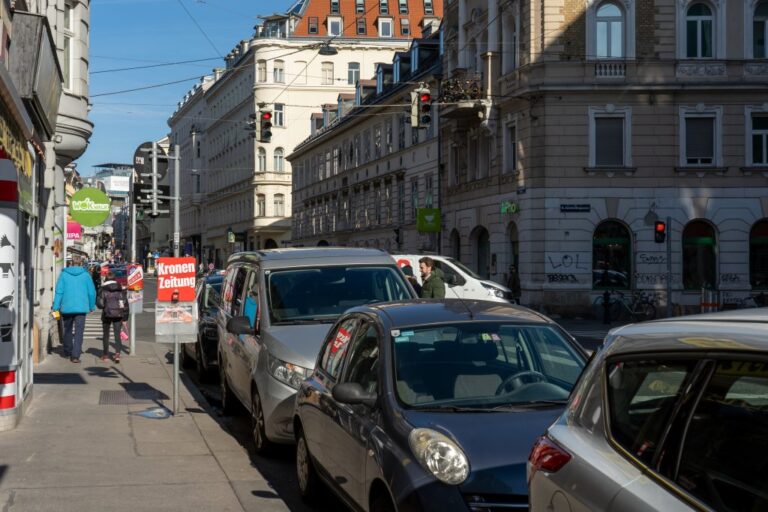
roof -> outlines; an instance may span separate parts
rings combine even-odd
[[[611,331],[608,338],[608,355],[638,352],[707,350],[764,351],[768,350],[768,308],[753,308],[715,313],[680,317],[628,325]]]
[[[229,258],[228,265],[235,263],[252,263],[259,262],[266,268],[281,268],[287,266],[299,266],[314,267],[326,265],[338,265],[369,264],[374,263],[390,265],[394,265],[394,261],[386,252],[377,249],[363,248],[329,247],[312,247],[308,248],[284,248],[236,253]]]
[[[530,309],[515,305],[495,302],[474,300],[449,299],[439,300],[418,299],[418,300],[385,303],[359,307],[352,310],[362,312],[380,312],[386,314],[394,327],[437,324],[456,322],[500,321],[515,323],[555,324],[552,320]]]

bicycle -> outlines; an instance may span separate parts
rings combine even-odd
[[[653,297],[645,292],[639,291],[634,292],[631,300],[621,291],[614,290],[610,291],[609,308],[610,321],[621,320],[626,317],[630,317],[633,321],[640,322],[656,318],[656,309]],[[597,318],[602,318],[605,313],[603,295],[598,295],[593,303],[593,310]]]

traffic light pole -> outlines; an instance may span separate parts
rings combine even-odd
[[[668,216],[666,220],[666,249],[667,271],[666,289],[667,297],[666,314],[669,319],[672,315],[672,264],[671,257],[672,253],[671,244],[671,217]]]
[[[133,193],[134,187],[134,177],[132,176],[130,183],[130,196],[131,218],[131,247],[130,251],[131,255],[131,262],[137,263],[136,248],[136,235],[137,231],[136,226],[136,204]],[[130,313],[129,316],[129,349],[132,356],[136,353],[135,348],[136,339],[135,334],[135,313]]]

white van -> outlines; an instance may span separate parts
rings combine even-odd
[[[435,255],[395,254],[391,256],[402,271],[405,266],[410,266],[413,274],[419,284],[422,284],[421,274],[419,268],[419,259],[427,255],[434,260],[437,268],[442,269],[446,286],[446,298],[474,299],[501,302],[510,302],[511,293],[508,288],[493,281],[483,279],[459,261],[450,257]]]

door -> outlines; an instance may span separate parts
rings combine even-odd
[[[243,296],[243,316],[248,317],[252,330],[252,334],[242,335],[240,337],[244,353],[243,364],[241,369],[243,382],[247,386],[243,391],[246,395],[244,396],[250,396],[254,373],[258,365],[258,360],[261,353],[261,335],[257,333],[257,328],[260,329],[261,316],[260,301],[260,290],[259,267],[255,267],[250,270],[246,280]]]
[[[339,485],[360,507],[367,505],[365,484],[366,478],[365,472],[369,434],[376,424],[377,410],[363,405],[334,404],[337,413],[330,417],[334,420],[330,427],[337,449],[333,451],[335,472],[333,476]],[[364,390],[376,393],[379,388],[379,373],[380,337],[373,322],[365,322],[360,327],[350,346],[349,355],[343,371],[341,382],[354,382],[360,384]]]
[[[461,273],[461,272],[448,262],[436,260],[436,266],[441,269],[444,275],[444,280],[446,288],[446,298],[462,298],[474,297],[473,281],[468,281]]]
[[[248,270],[244,267],[234,267],[230,272],[225,283],[220,316],[220,335],[221,349],[223,356],[223,371],[234,393],[243,401],[243,397],[239,391],[241,387],[240,381],[241,365],[241,360],[244,354],[239,337],[227,331],[226,327],[228,320],[242,314],[242,295]]]

